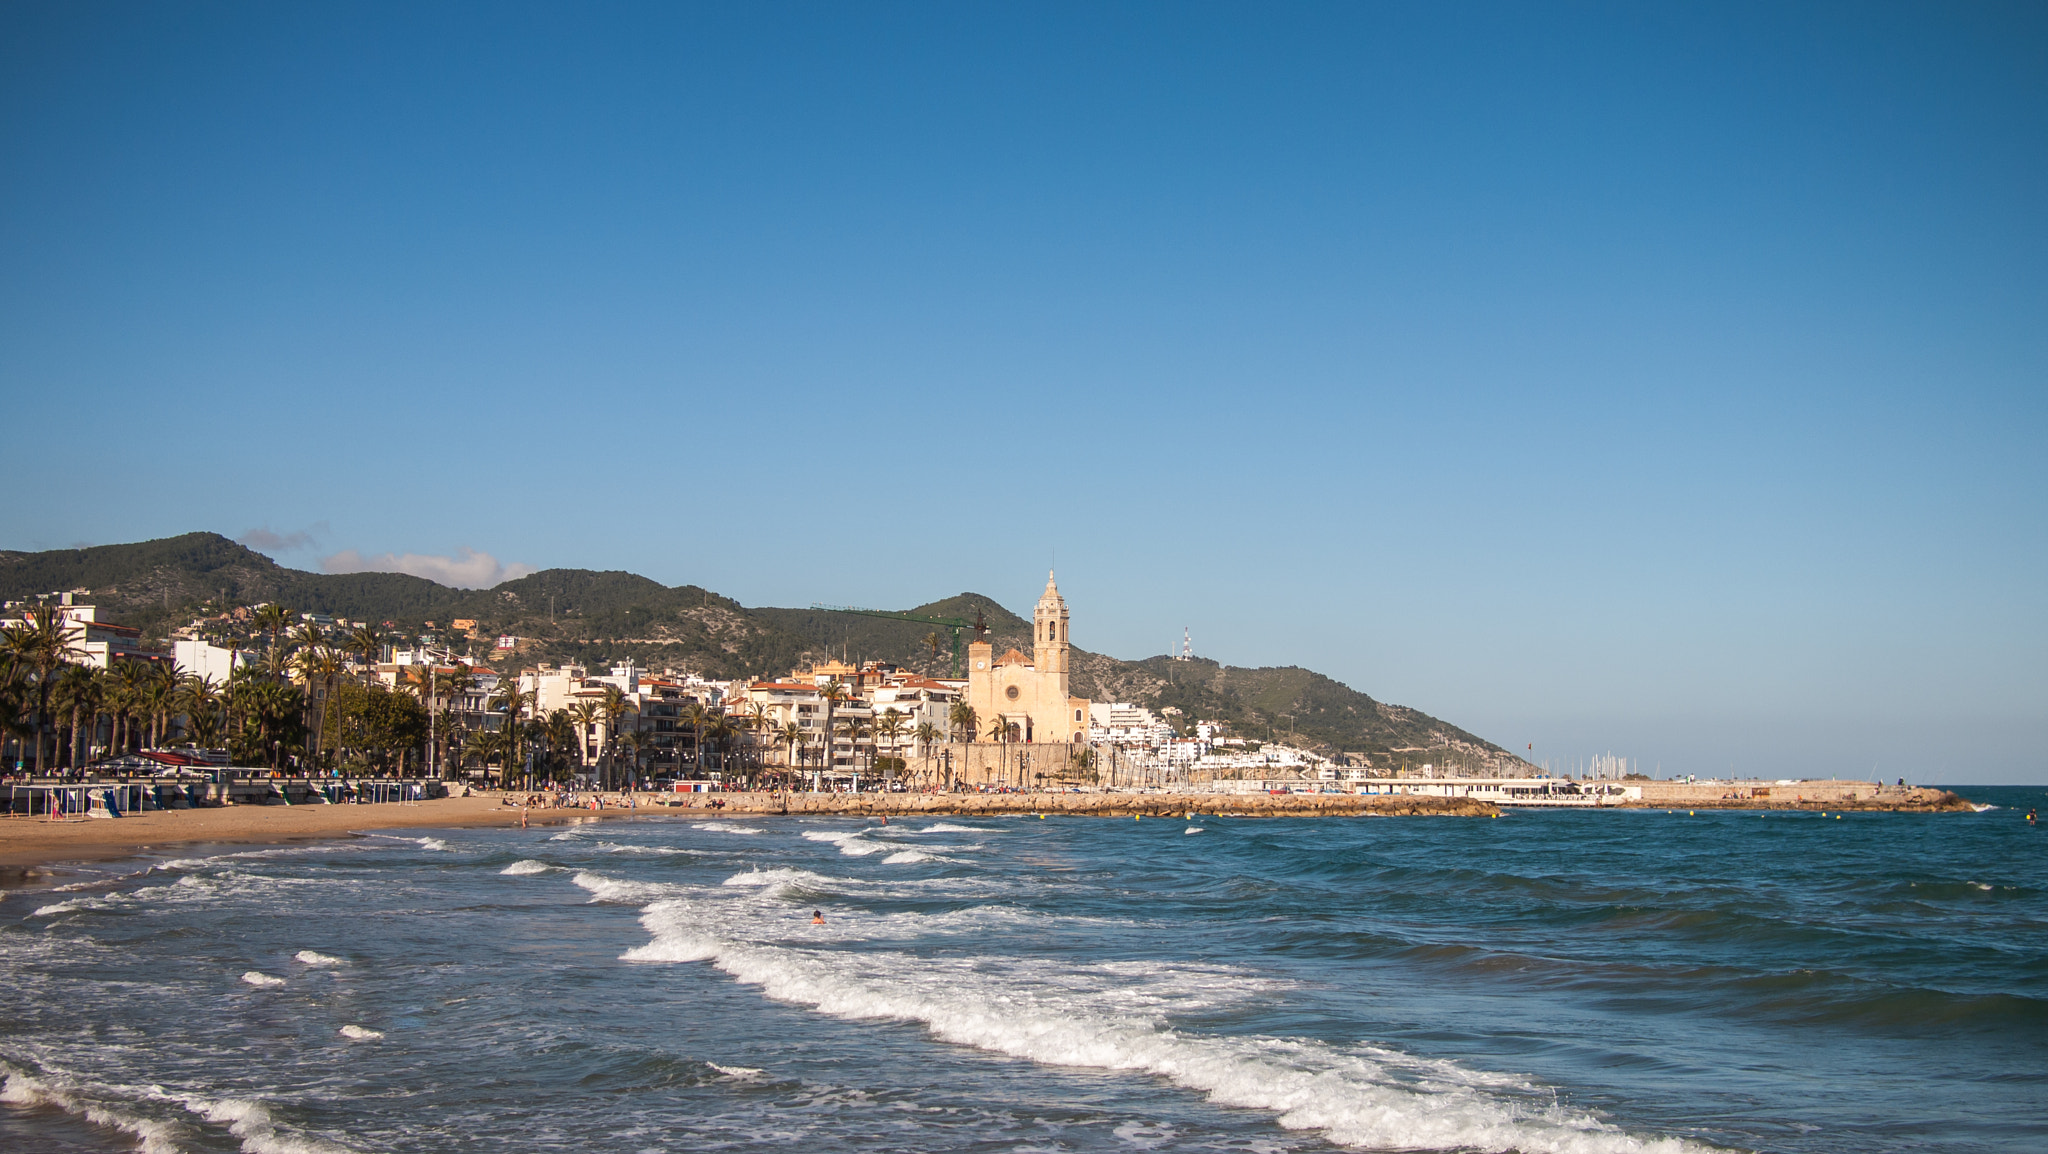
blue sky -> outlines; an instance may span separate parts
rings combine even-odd
[[[1081,644],[1127,658],[1160,652],[1191,627],[1199,653],[1237,664],[1302,664],[1553,760],[1613,751],[1674,772],[2048,781],[2043,435],[2048,411],[2048,13],[2038,6],[1876,5],[83,5],[0,8],[0,394],[15,430],[0,547],[34,549],[213,530],[263,541],[287,565],[458,556],[473,576],[506,566],[622,568],[764,604],[913,604],[973,588],[1027,609],[1055,552]]]

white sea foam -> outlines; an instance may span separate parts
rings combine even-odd
[[[728,1077],[744,1081],[758,1080],[764,1073],[763,1069],[734,1066],[728,1066],[713,1062],[706,1062],[707,1065]]]
[[[1465,1069],[1455,1063],[1417,1060],[1390,1050],[1342,1050],[1316,1042],[1182,1033],[1147,1019],[1146,1000],[1127,997],[1134,980],[1154,976],[1169,997],[1179,976],[1149,973],[1163,963],[1144,963],[1131,973],[1052,962],[996,957],[947,962],[907,953],[819,951],[748,940],[720,923],[751,929],[764,921],[752,907],[778,870],[729,878],[740,904],[680,896],[646,906],[641,918],[651,940],[622,956],[637,963],[706,961],[775,999],[848,1019],[892,1019],[922,1022],[940,1040],[1054,1065],[1142,1072],[1203,1093],[1219,1104],[1270,1111],[1285,1128],[1319,1131],[1336,1143],[1374,1148],[1449,1148],[1546,1154],[1666,1154],[1701,1149],[1678,1139],[1630,1135],[1586,1112],[1567,1109],[1524,1079]],[[1032,977],[1046,965],[1062,971]]]
[[[834,844],[840,853],[850,856],[862,856],[885,851],[890,847],[865,840],[863,836],[868,830],[846,831],[804,831],[801,836],[807,840]]]
[[[913,849],[896,851],[883,859],[885,864],[906,864],[938,860],[946,860],[937,855]]]
[[[423,849],[439,852],[449,851],[451,847],[447,842],[441,839],[432,837],[423,837],[416,840]]]
[[[317,952],[309,949],[303,949],[294,954],[294,960],[308,966],[325,967],[338,966],[347,964],[347,960],[342,958]]]
[[[225,1125],[231,1134],[241,1139],[241,1149],[247,1154],[352,1154],[347,1148],[278,1124],[265,1105],[252,1100],[235,1098],[211,1099],[190,1095],[170,1095],[169,1097],[210,1122]]]
[[[1192,835],[1204,832],[1204,827],[1190,826],[1184,830],[1184,834]]]
[[[1971,803],[1971,807],[1974,812],[1982,813],[2001,808],[1993,804],[1985,804]]]
[[[765,831],[757,827],[742,826],[729,821],[725,822],[710,821],[706,822],[695,823],[690,827],[698,830],[748,835],[759,834]]]
[[[346,1024],[340,1028],[339,1033],[344,1037],[358,1041],[380,1040],[385,1036],[383,1032],[352,1024]]]
[[[241,981],[260,988],[280,987],[286,984],[285,979],[263,973],[259,971],[251,970],[241,975]]]
[[[532,859],[525,859],[511,864],[499,872],[504,875],[521,876],[543,873],[553,868],[547,863]]]
[[[913,832],[968,832],[980,834],[994,833],[1002,831],[981,827],[974,827],[941,822]]]
[[[169,1122],[147,1118],[96,1099],[86,1087],[60,1085],[61,1079],[35,1076],[0,1062],[0,1102],[21,1106],[54,1108],[82,1118],[96,1125],[125,1132],[136,1137],[139,1154],[178,1154],[177,1127]]]
[[[94,908],[98,908],[102,905],[90,899],[74,899],[40,907],[31,913],[30,917],[53,916]]]

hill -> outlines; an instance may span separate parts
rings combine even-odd
[[[473,618],[477,637],[517,636],[516,664],[569,660],[598,666],[632,658],[648,669],[676,668],[721,679],[777,673],[826,657],[886,661],[941,677],[951,672],[951,631],[936,626],[821,610],[745,606],[695,585],[670,587],[629,572],[562,569],[542,571],[486,590],[461,590],[403,574],[317,574],[289,569],[216,533],[193,533],[155,541],[42,552],[0,551],[0,599],[19,600],[54,592],[79,591],[108,617],[160,640],[208,607],[277,601],[296,609],[391,625],[391,632],[407,636]],[[1073,691],[1094,700],[1128,701],[1230,724],[1241,736],[1368,754],[1376,764],[1511,761],[1513,755],[1465,730],[1407,707],[1385,704],[1319,673],[1295,667],[1251,669],[1158,656],[1132,662],[1075,649]],[[997,650],[1031,647],[1030,623],[984,595],[964,593],[908,610],[913,614],[984,620]]]

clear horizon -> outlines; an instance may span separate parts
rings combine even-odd
[[[279,7],[227,3],[173,8],[93,3],[0,10],[0,393],[21,430],[0,547],[37,550],[217,530],[298,569],[401,568],[484,585],[521,567],[622,569],[764,605],[914,605],[969,590],[1028,607],[1056,557],[1079,646],[1127,659],[1163,652],[1189,628],[1198,654],[1236,665],[1303,665],[1536,758],[1571,762],[1610,752],[1671,773],[1862,777],[1995,784],[2048,780],[2048,533],[2048,325],[2048,13],[2027,5],[1559,7],[1059,5],[1018,12],[937,6]]]

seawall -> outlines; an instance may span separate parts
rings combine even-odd
[[[1690,783],[1662,781],[1641,782],[1642,799],[1627,804],[1639,808],[1834,810],[1893,812],[1971,812],[1970,802],[1951,792],[1926,787],[1890,786],[1875,782],[1846,780],[1817,780],[1783,784],[1759,781],[1710,782]]]
[[[850,794],[790,792],[769,793],[685,794],[667,799],[671,813],[677,808],[724,815],[800,814],[879,816],[916,815],[990,815],[1051,814],[1111,817],[1178,817],[1190,813],[1248,817],[1340,816],[1498,816],[1498,806],[1467,798],[1396,795],[1297,794],[1276,795],[1208,794],[1069,793],[966,794],[960,793]]]

